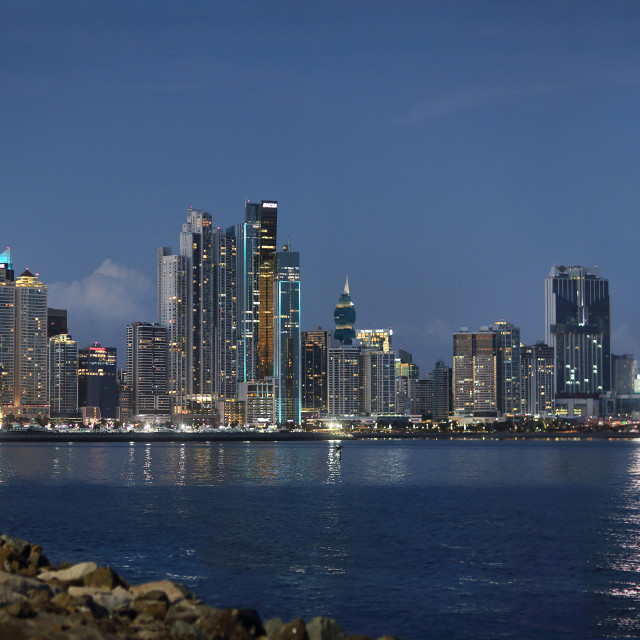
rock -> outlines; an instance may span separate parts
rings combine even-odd
[[[45,581],[56,580],[60,582],[71,582],[81,580],[88,574],[96,570],[98,566],[93,562],[83,562],[69,567],[65,569],[54,571],[46,571],[39,574],[38,579]]]
[[[30,547],[30,543],[22,539],[17,538],[7,534],[0,535],[0,540],[10,547],[14,549],[17,553],[21,555]]]
[[[284,627],[284,624],[281,618],[277,617],[269,620],[264,623],[265,634],[270,638]]]
[[[222,609],[216,611],[210,615],[203,618],[198,619],[194,626],[200,630],[208,637],[224,639],[225,640],[251,640],[265,634],[259,614],[254,609]]]
[[[106,609],[111,614],[117,609],[123,607],[127,607],[132,600],[131,595],[127,590],[119,586],[112,590],[107,588],[71,586],[67,589],[70,596],[89,596],[95,602]]]
[[[306,626],[302,618],[297,618],[285,625],[284,625],[274,634],[269,636],[269,640],[309,640],[309,636],[307,632]]]
[[[325,617],[315,617],[307,626],[307,632],[310,640],[346,640],[347,636],[341,626],[336,621],[331,618]]]
[[[51,593],[58,593],[60,590],[45,583],[44,583],[37,579],[25,577],[1,571],[0,572],[0,588],[5,590],[9,589],[15,592],[21,593],[25,595],[29,595],[29,591],[33,589],[38,590],[46,590]]]
[[[155,590],[164,592],[171,604],[175,603],[186,598],[194,599],[193,594],[181,584],[177,583],[173,583],[167,580],[145,583],[140,585],[132,586],[130,590],[134,598],[140,597],[143,594]]]
[[[83,576],[83,582],[86,587],[104,587],[109,589],[113,589],[118,586],[127,588],[128,584],[118,576],[118,574],[112,569],[108,567],[100,567]]]
[[[171,626],[171,632],[174,637],[182,639],[182,638],[191,640],[193,638],[199,640],[206,640],[206,636],[200,631],[190,624],[183,620],[176,620]]]

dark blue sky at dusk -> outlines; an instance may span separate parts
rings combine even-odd
[[[245,200],[279,200],[279,239],[301,252],[303,328],[333,327],[333,311],[348,274],[359,328],[393,327],[395,347],[410,351],[425,373],[440,358],[451,364],[451,333],[462,325],[475,329],[502,318],[520,326],[526,344],[544,337],[544,280],[553,264],[598,265],[610,282],[613,351],[640,354],[640,300],[636,278],[640,160],[640,5],[636,2],[294,2],[32,1],[0,1],[1,246],[10,245],[16,272],[28,267],[50,285],[49,304],[69,309],[69,329],[82,346],[93,340],[123,348],[126,322],[155,320],[155,263],[157,246],[178,247],[178,237],[189,205],[211,212],[217,226],[226,227],[243,220]]]

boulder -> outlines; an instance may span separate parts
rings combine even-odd
[[[319,617],[312,618],[312,620],[307,626],[307,632],[310,640],[346,640],[347,638],[346,634],[342,628],[334,619],[326,617]]]
[[[45,581],[49,581],[56,580],[60,582],[72,582],[81,580],[87,575],[98,569],[96,563],[92,562],[83,562],[71,566],[65,569],[54,571],[45,571],[39,574],[38,579]]]

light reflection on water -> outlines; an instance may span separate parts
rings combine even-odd
[[[165,575],[183,581],[212,602],[256,606],[266,615],[301,614],[327,613],[345,619],[352,632],[362,631],[376,637],[389,630],[401,637],[422,639],[423,628],[433,629],[433,637],[509,637],[562,638],[640,636],[640,442],[343,442],[339,451],[335,443],[182,443],[0,444],[0,497],[13,506],[2,517],[19,534],[85,558],[88,553],[121,569],[132,580]],[[12,501],[15,487],[20,487],[21,501]],[[257,600],[242,601],[249,591]],[[366,629],[374,619],[379,627]]]

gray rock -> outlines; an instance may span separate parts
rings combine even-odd
[[[94,602],[107,610],[111,614],[117,609],[121,607],[127,607],[131,602],[132,598],[130,593],[125,589],[121,587],[117,587],[112,590],[106,588],[94,587],[89,587],[69,586],[68,590],[69,596],[89,596]]]
[[[26,549],[30,547],[30,543],[29,542],[7,534],[0,535],[0,540],[12,547],[18,554],[23,554]]]
[[[200,631],[184,620],[175,620],[172,625],[171,628],[172,635],[178,638],[196,638],[199,640],[206,640],[206,636]]]
[[[69,582],[82,579],[86,575],[96,570],[98,566],[93,562],[84,562],[72,566],[66,569],[55,571],[46,571],[39,574],[38,579],[47,581],[56,579],[62,582]]]
[[[56,593],[60,591],[57,588],[42,582],[39,580],[5,572],[0,570],[0,589],[5,590],[11,590],[28,596],[29,591],[33,589],[40,590],[46,589],[51,593]]]
[[[310,640],[346,640],[347,636],[342,628],[334,619],[326,617],[319,617],[314,618],[307,626],[307,632]]]
[[[264,628],[266,633],[269,638],[274,635],[278,632],[284,627],[284,623],[281,618],[277,617],[269,620],[264,623]]]

